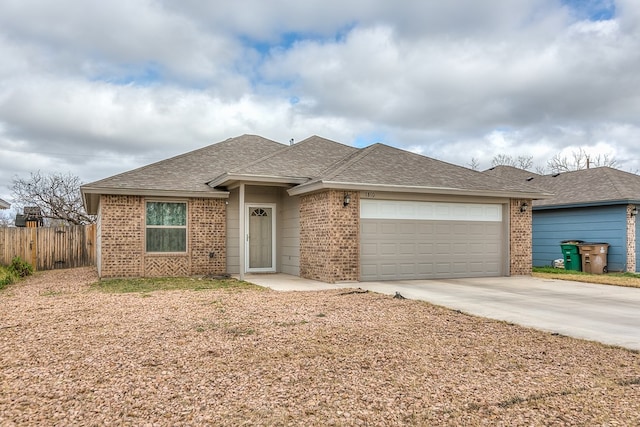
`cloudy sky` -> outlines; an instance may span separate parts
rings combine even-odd
[[[32,171],[71,173],[89,182],[248,132],[279,141],[300,140],[315,134],[361,148],[378,141],[464,166],[477,159],[480,169],[487,169],[496,155],[533,156],[534,164],[544,166],[552,156],[582,147],[593,155],[610,155],[622,170],[640,171],[640,3],[636,0],[346,0],[240,0],[232,1],[162,0],[0,0],[0,197],[11,201],[10,181],[16,176],[27,178]]]

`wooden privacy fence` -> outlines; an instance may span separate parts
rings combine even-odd
[[[0,228],[0,264],[8,265],[15,256],[19,256],[23,260],[28,262],[37,270],[45,270],[91,266],[95,265],[96,259],[96,224],[86,225],[44,228]]]

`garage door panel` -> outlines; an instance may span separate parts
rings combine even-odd
[[[361,218],[361,280],[419,279],[480,276],[499,276],[503,274],[503,226],[500,206],[483,205],[476,208],[467,204],[460,206],[443,205],[439,206],[422,206],[417,202],[412,206],[398,206],[386,210],[387,214],[403,215],[407,217],[425,215],[438,216],[443,219],[431,220],[392,218]],[[485,221],[473,221],[472,215],[484,215]],[[456,220],[446,220],[453,216]]]
[[[447,256],[451,254],[452,252],[451,248],[451,244],[447,242],[448,243],[436,243],[435,246],[435,255],[443,255]]]
[[[466,262],[456,262],[452,263],[452,270],[454,274],[466,274],[468,271],[468,263]]]
[[[416,264],[417,268],[416,269],[417,274],[423,276],[433,275],[435,268],[434,263],[430,262],[421,262]]]
[[[403,243],[399,245],[398,251],[400,255],[407,256],[412,256],[416,254],[416,244],[412,243]]]
[[[451,230],[451,225],[440,222],[435,224],[435,233],[441,235],[447,235],[447,236],[451,235],[452,231]]]
[[[416,254],[419,257],[433,256],[434,254],[434,244],[432,243],[428,243],[418,242],[416,245],[417,249]]]
[[[365,221],[361,221],[361,230],[363,235],[375,235],[377,234],[378,226],[379,225],[377,222]]]
[[[381,256],[389,256],[393,257],[397,255],[398,249],[397,250],[398,245],[394,243],[381,243],[379,246],[379,252]]]
[[[466,256],[469,252],[468,247],[468,243],[455,243],[451,244],[451,253],[455,256]]]
[[[375,243],[362,243],[360,246],[361,257],[366,257],[370,256],[374,257],[378,255],[378,245]]]
[[[404,234],[412,236],[414,236],[416,231],[415,228],[415,224],[407,223],[399,223],[397,229],[397,233],[400,234]]]
[[[380,230],[380,234],[385,235],[393,235],[397,234],[397,224],[393,222],[394,223],[388,222],[383,223],[379,224]]]
[[[452,273],[451,267],[451,263],[449,262],[439,262],[435,264],[436,268],[435,274],[439,275],[443,275],[448,276]]]
[[[476,243],[470,242],[468,245],[468,252],[471,254],[484,254],[486,251],[487,245],[483,243]]]
[[[403,263],[399,264],[399,273],[401,277],[412,276],[416,274],[415,264],[411,263]]]
[[[470,234],[469,231],[469,225],[465,223],[456,223],[458,224],[453,224],[451,227],[451,231],[454,235],[458,235],[458,236],[462,235],[467,236]]]
[[[419,236],[429,236],[433,234],[434,232],[434,225],[432,222],[422,221],[417,222],[416,233]]]

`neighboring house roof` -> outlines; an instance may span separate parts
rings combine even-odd
[[[0,209],[9,209],[11,205],[7,202],[0,198]]]
[[[82,186],[82,192],[88,213],[96,214],[100,194],[122,194],[156,196],[209,197],[228,198],[228,190],[241,182],[266,183],[291,187],[288,191],[291,195],[302,194],[326,188],[412,192],[440,194],[464,194],[495,197],[539,198],[548,196],[538,189],[521,182],[514,182],[381,144],[359,149],[316,136],[311,137],[294,145],[284,145],[258,136],[243,135],[131,171]]]
[[[488,174],[526,183],[539,189],[553,194],[553,197],[534,201],[533,206],[540,209],[576,206],[583,206],[615,204],[640,204],[640,175],[633,174],[609,167],[599,167],[549,175],[541,175],[506,166],[501,166],[484,171]]]

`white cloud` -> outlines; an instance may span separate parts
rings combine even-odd
[[[640,170],[636,146],[640,132],[640,8],[635,0],[616,0],[613,20],[590,21],[588,17],[604,7],[598,2],[585,3],[554,0],[462,0],[443,2],[367,0],[345,1],[248,0],[235,2],[166,1],[158,0],[71,1],[0,0],[0,184],[35,168],[77,172],[86,182],[244,133],[255,133],[284,142],[317,134],[347,143],[378,140],[465,166],[475,157],[487,168],[496,154],[533,156],[538,165],[567,147],[585,147],[615,156],[624,169]],[[7,190],[0,185],[0,197],[8,198]]]

